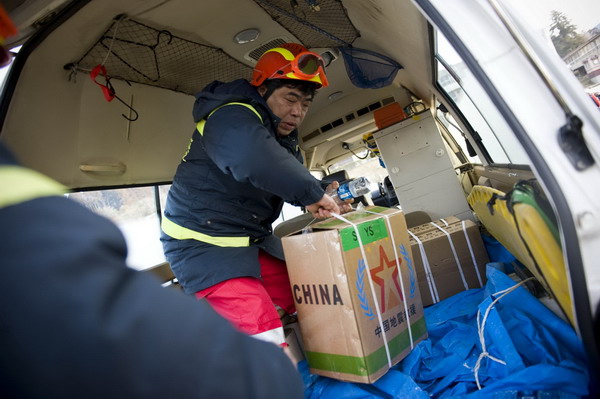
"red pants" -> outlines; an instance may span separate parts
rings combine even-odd
[[[282,325],[275,304],[290,314],[296,312],[286,266],[284,262],[259,249],[259,261],[261,268],[261,278],[247,277],[236,278],[224,281],[201,291],[196,292],[195,296],[199,299],[203,298],[222,316],[228,320],[241,331],[257,338],[281,345],[285,344]]]

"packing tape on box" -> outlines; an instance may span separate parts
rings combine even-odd
[[[449,232],[445,230],[437,224],[433,222],[430,222],[430,223],[444,233],[447,237],[454,257],[461,277],[465,290],[468,290],[469,288],[464,275],[463,271],[462,266],[458,257],[453,241]]]
[[[477,277],[481,288],[483,287],[483,285],[478,266],[472,246],[471,242],[468,235],[466,227],[466,221],[463,220],[461,224],[470,253]]]
[[[379,303],[376,296],[372,278],[370,273],[368,271],[366,274],[367,275],[371,291],[371,294],[373,298],[379,324],[384,342],[385,349],[389,367],[392,368],[392,362],[389,347],[387,336],[384,327],[381,313]],[[364,260],[366,269],[370,271],[370,269],[360,234],[357,224],[353,223],[342,216],[338,214],[331,212],[332,216],[350,225],[354,228],[358,242],[361,253]],[[409,328],[410,332],[410,324],[408,324]]]
[[[410,320],[410,316],[408,311],[408,307],[406,299],[407,297],[405,292],[404,285],[402,277],[402,272],[400,268],[399,258],[395,241],[391,225],[389,218],[390,215],[382,215],[378,213],[370,211],[364,210],[362,211],[364,212],[384,217],[385,218],[394,251],[395,260],[398,273],[398,278],[400,285],[402,296],[404,299],[404,310],[406,314],[407,324],[407,329],[409,333],[409,337],[411,348],[411,350],[414,349],[414,345]]]
[[[422,242],[416,235],[409,230],[407,230],[409,234],[418,244],[422,260],[424,270],[433,303],[439,303],[439,297],[435,280],[430,267],[427,255]]]

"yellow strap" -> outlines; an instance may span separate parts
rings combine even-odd
[[[47,196],[60,195],[64,194],[68,190],[57,182],[39,173],[23,167],[10,165],[12,166],[0,166],[0,208],[6,207],[38,198]]]
[[[224,104],[216,108],[212,111],[210,112],[208,116],[197,123],[197,129],[201,136],[202,135],[203,135],[204,130],[204,126],[206,122],[207,119],[215,112],[221,108],[230,105],[240,105],[245,107],[249,109],[255,113],[258,117],[260,120],[262,124],[263,120],[261,116],[257,110],[252,106],[248,104],[239,102],[232,102],[230,103]]]
[[[187,239],[191,239],[222,247],[245,247],[249,246],[249,237],[217,237],[208,235],[186,228],[175,223],[163,216],[161,226],[163,232],[173,238],[181,240]]]

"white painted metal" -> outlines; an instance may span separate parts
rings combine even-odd
[[[526,40],[530,51],[543,67],[544,71],[571,111],[583,121],[583,136],[588,147],[594,156],[596,164],[583,171],[576,171],[559,145],[557,138],[559,130],[566,122],[563,110],[559,103],[486,0],[458,0],[452,1],[434,0],[430,2],[435,7],[475,58],[502,98],[508,105],[545,161],[567,200],[571,211],[570,215],[560,215],[561,219],[572,217],[575,222],[587,280],[590,303],[593,312],[600,300],[600,269],[596,267],[600,254],[600,186],[592,182],[600,182],[600,117],[579,83],[554,51],[550,50],[546,41],[516,17],[516,13],[507,10],[518,30]],[[532,168],[538,177],[538,165],[533,164]],[[566,255],[570,248],[565,248],[563,236],[563,249]],[[531,149],[524,149],[531,154]]]
[[[374,137],[380,150],[400,204],[405,213],[416,211],[425,211],[434,219],[455,215],[463,217],[471,213],[453,166],[448,156],[446,148],[435,122],[429,110],[374,133]]]

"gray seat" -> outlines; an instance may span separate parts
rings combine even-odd
[[[281,238],[290,234],[301,230],[307,226],[311,224],[315,223],[320,220],[314,218],[311,213],[306,213],[288,220],[281,223],[277,225],[274,229],[274,235]]]

